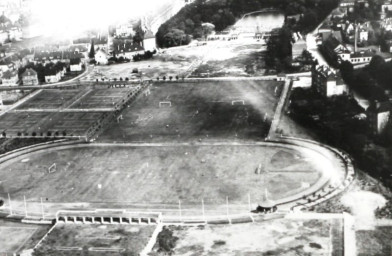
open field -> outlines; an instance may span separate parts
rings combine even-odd
[[[205,256],[226,255],[228,256],[233,255],[251,256],[258,255],[277,255],[281,256],[298,255],[331,255],[333,251],[341,249],[333,246],[333,236],[330,232],[333,228],[335,224],[330,220],[305,220],[277,219],[259,223],[218,226],[178,227],[171,226],[168,228],[174,231],[173,235],[179,238],[174,249],[174,255],[201,255]],[[152,256],[160,254],[152,253]]]
[[[132,88],[120,88],[96,89],[84,88],[68,90],[58,90],[54,89],[42,90],[32,97],[24,102],[15,109],[8,112],[0,116],[0,133],[8,137],[64,137],[68,136],[79,137],[89,136],[96,130],[101,128],[104,121],[111,113],[122,108],[142,87]]]
[[[373,256],[392,255],[392,227],[385,226],[387,227],[376,227],[375,230],[369,230],[357,231],[356,234],[357,250],[358,256],[369,256],[369,255]]]
[[[263,70],[253,74],[244,73],[246,64],[256,65],[256,62],[264,63],[262,53],[266,50],[265,46],[253,39],[248,40],[233,41],[229,42],[225,41],[210,41],[205,45],[198,46],[194,45],[166,49],[161,53],[154,56],[153,59],[136,62],[132,62],[107,66],[96,66],[93,72],[88,75],[90,80],[101,79],[102,77],[109,78],[127,78],[133,77],[132,70],[136,68],[145,77],[153,79],[172,76],[180,75],[187,71],[191,68],[190,72],[204,62],[210,67],[208,73],[210,77],[231,76],[246,76],[259,75],[263,74]],[[205,76],[208,72],[202,67],[194,72],[191,76]],[[227,69],[227,72],[222,70]]]
[[[25,249],[29,249],[33,247],[44,235],[50,227],[48,226],[38,226],[34,225],[11,222],[0,220],[0,255],[10,255],[14,253],[20,252]]]
[[[96,146],[92,144],[66,148],[47,152],[37,152],[8,161],[1,165],[0,172],[2,179],[0,186],[0,197],[5,197],[9,192],[15,200],[22,200],[25,194],[28,201],[38,201],[41,196],[50,203],[101,202],[113,202],[155,204],[177,204],[179,199],[185,204],[200,204],[201,198],[210,206],[225,205],[227,196],[231,204],[248,205],[248,193],[255,203],[263,197],[265,185],[263,172],[267,172],[267,187],[272,199],[281,200],[319,186],[318,181],[326,179],[329,166],[321,156],[309,150],[293,147],[274,145],[231,146],[227,145],[217,146],[208,145],[204,146],[125,146],[110,145]],[[57,166],[55,172],[48,173],[48,169],[55,162]],[[260,165],[260,171],[255,173]]]
[[[151,94],[138,99],[130,107],[123,110],[122,114],[124,118],[119,124],[115,123],[100,136],[99,140],[108,142],[123,141],[163,142],[207,140],[263,140],[267,133],[283,86],[283,82],[269,81],[228,81],[226,82],[184,83],[158,83],[150,87]],[[163,102],[170,102],[171,106],[167,104],[159,104]]]
[[[123,253],[127,253],[126,255],[137,255],[141,252],[148,242],[156,226],[134,226],[94,225],[70,225],[58,224],[41,245],[38,249],[38,255],[44,255],[48,256],[53,255],[66,255],[72,256],[81,255],[102,256],[106,255],[111,256],[117,256],[124,255]]]
[[[265,69],[264,58],[266,47],[260,44],[239,45],[227,49],[226,42],[220,42],[220,45],[217,45],[214,54],[222,54],[222,58],[216,58],[208,59],[201,65],[192,72],[191,77],[218,77],[233,76],[237,77],[256,76],[261,76],[265,74]],[[246,68],[248,65],[248,71]]]
[[[58,109],[64,107],[66,107],[65,104],[71,102],[69,101],[75,100],[78,95],[84,93],[79,90],[42,90],[42,91],[29,100],[17,107],[16,109],[20,110],[31,109]]]
[[[51,137],[55,136],[59,137],[64,136],[84,136],[88,129],[106,114],[106,112],[49,112],[44,111],[40,112],[10,112],[6,113],[0,117],[0,132],[4,132],[9,137],[29,136],[32,137]]]

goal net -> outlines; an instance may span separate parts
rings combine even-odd
[[[241,105],[245,105],[245,101],[243,100],[233,100],[232,103],[232,105],[236,105],[240,104]]]
[[[159,102],[159,106],[160,108],[163,107],[167,106],[171,107],[172,105],[171,101],[166,101],[164,102]]]

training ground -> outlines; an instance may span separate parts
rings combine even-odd
[[[137,211],[158,211],[171,216],[177,215],[180,205],[183,215],[201,215],[202,209],[208,215],[248,213],[261,202],[267,188],[269,196],[282,208],[289,209],[308,196],[331,185],[331,180],[343,179],[344,171],[339,174],[335,170],[342,170],[341,161],[331,154],[294,144],[265,141],[282,91],[283,83],[271,81],[235,81],[211,83],[156,83],[120,113],[124,118],[113,123],[95,143],[52,146],[38,150],[22,150],[7,161],[0,161],[0,197],[12,196],[12,209],[26,209],[31,212],[40,212],[44,208],[44,214],[52,216],[59,209],[125,208]],[[23,201],[25,196],[27,202],[25,208]],[[54,164],[57,168],[48,168]]]

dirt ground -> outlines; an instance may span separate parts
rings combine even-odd
[[[341,249],[339,248],[333,248],[333,235],[332,230],[335,224],[330,220],[299,220],[278,219],[270,221],[266,221],[261,223],[231,225],[229,226],[210,226],[188,227],[170,227],[174,232],[174,236],[179,238],[174,249],[174,255],[198,255],[202,256],[219,255],[241,255],[245,256],[264,255],[278,255],[282,256],[289,255],[331,255],[331,251]]]
[[[263,55],[266,50],[265,46],[255,40],[251,39],[246,41],[242,40],[236,42],[218,41],[209,42],[205,45],[198,46],[194,45],[169,48],[157,54],[151,59],[137,62],[132,62],[107,66],[96,66],[93,72],[89,74],[89,79],[94,80],[104,77],[109,78],[132,77],[132,71],[136,68],[142,74],[143,78],[150,78],[155,80],[158,77],[180,76],[188,71],[194,76],[208,76],[212,77],[231,76],[256,76],[264,74],[263,65]],[[258,70],[256,73],[249,74],[245,72],[245,66],[251,64]],[[199,68],[200,64],[204,64]]]
[[[318,157],[311,152],[278,147],[250,146],[171,146],[145,147],[111,146],[99,147],[86,145],[80,148],[65,149],[19,157],[1,166],[0,173],[2,180],[0,184],[0,196],[6,197],[9,192],[14,200],[22,200],[25,194],[28,201],[39,201],[41,196],[49,202],[71,203],[78,202],[129,202],[147,204],[161,203],[168,204],[177,204],[180,199],[184,204],[199,204],[202,198],[208,206],[224,205],[228,196],[231,205],[248,205],[248,193],[254,201],[262,198],[264,191],[264,172],[268,172],[267,185],[271,199],[281,199],[307,189],[306,182],[310,186],[316,183],[322,176]],[[48,174],[48,168],[56,162],[56,171]],[[255,172],[261,165],[260,172]]]
[[[233,81],[228,82],[184,83],[162,83],[154,84],[150,89],[151,94],[138,99],[122,112],[123,118],[119,123],[114,123],[99,137],[99,141],[111,142],[116,141],[139,142],[173,142],[206,140],[211,141],[263,140],[270,129],[271,118],[273,117],[283,84],[275,81]],[[162,105],[161,102],[170,102]]]
[[[115,256],[124,255],[121,253],[129,253],[125,255],[137,255],[141,252],[148,242],[156,226],[133,226],[97,225],[72,225],[58,224],[54,230],[49,235],[38,249],[40,255],[67,255],[71,256],[80,254],[82,255],[86,255],[84,251],[88,251],[88,255],[106,255]],[[101,249],[97,253],[94,248]]]

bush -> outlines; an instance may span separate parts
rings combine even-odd
[[[164,227],[162,231],[159,233],[157,238],[157,242],[159,246],[159,252],[166,252],[170,253],[175,246],[176,242],[178,239],[178,237],[173,236],[173,232],[166,227]]]

